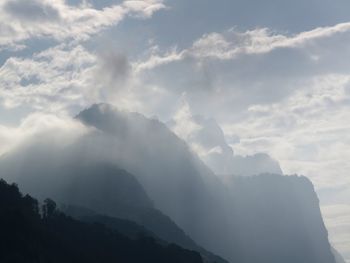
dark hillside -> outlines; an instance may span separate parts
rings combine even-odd
[[[0,184],[0,223],[1,227],[0,250],[0,262],[24,262],[28,263],[41,262],[45,263],[72,262],[101,263],[106,262],[175,262],[202,263],[201,256],[196,252],[190,251],[171,244],[163,246],[157,243],[152,237],[142,237],[133,240],[100,224],[93,224],[83,223],[67,216],[55,209],[55,203],[51,200],[46,200],[43,206],[43,217],[39,212],[38,202],[34,199],[27,195],[23,197],[20,193],[16,185],[10,185],[1,179]]]

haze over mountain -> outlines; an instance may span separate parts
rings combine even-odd
[[[159,243],[154,238],[141,235],[135,238],[130,238],[101,224],[88,224],[73,219],[56,210],[56,205],[54,201],[49,199],[45,200],[40,214],[39,202],[28,195],[22,196],[16,185],[9,185],[0,179],[0,194],[1,200],[0,204],[2,233],[0,241],[0,258],[1,262],[77,262],[133,262],[186,262],[199,263],[203,262],[201,256],[196,252],[183,249],[173,244],[165,244]]]
[[[176,243],[185,247],[199,249],[191,239],[204,248],[233,262],[283,262],[333,263],[334,259],[320,212],[318,200],[311,184],[306,178],[277,175],[266,175],[255,177],[228,177],[223,181],[216,175],[191,151],[189,146],[159,121],[145,118],[142,114],[119,111],[106,103],[91,107],[81,112],[73,122],[82,122],[85,126],[78,126],[86,132],[79,132],[79,136],[70,135],[70,143],[63,145],[49,137],[41,136],[39,141],[34,137],[5,155],[0,159],[0,173],[4,177],[19,183],[25,191],[41,198],[49,196],[62,203],[82,206],[102,214],[131,220],[144,226],[162,239]]]
[[[255,175],[266,173],[279,174],[283,174],[279,163],[266,154],[264,153],[258,153],[251,156],[242,156],[234,154],[234,150],[232,148],[227,142],[223,131],[214,119],[208,119],[199,115],[193,116],[190,111],[189,105],[184,101],[173,120],[167,123],[168,125],[176,134],[190,145],[192,150],[198,154],[201,158],[216,174],[223,175],[232,175],[232,174],[244,176]],[[239,138],[234,138],[235,142],[239,141]]]
[[[9,171],[0,175],[10,182],[21,180],[23,191],[34,192],[33,196],[47,197],[46,191],[57,195],[58,203],[69,200],[95,207],[99,216],[116,219],[112,215],[100,214],[100,209],[110,213],[115,201],[120,215],[146,224],[165,238],[174,238],[218,251],[221,256],[229,250],[227,240],[233,235],[226,230],[235,228],[230,208],[233,204],[230,187],[232,178],[258,176],[267,178],[272,174],[279,174],[274,180],[288,180],[282,174],[304,175],[314,184],[331,245],[350,263],[350,125],[346,120],[350,119],[350,2],[346,0],[247,1],[239,0],[0,0],[0,147],[1,171]],[[86,174],[90,182],[111,193],[107,185],[94,178],[105,165],[106,180],[120,191],[102,205],[103,193],[98,199],[85,198],[84,191],[90,191],[97,196],[101,193],[88,183],[80,183],[82,174]],[[91,109],[94,104],[108,104],[118,108],[118,114],[113,110]],[[160,219],[167,228],[175,232],[174,236],[151,224]],[[125,193],[118,187],[119,183],[139,193],[133,198],[132,192]],[[107,174],[117,174],[114,182]],[[65,179],[75,185],[69,189]],[[72,194],[74,188],[79,189],[79,195]],[[49,179],[36,182],[45,175]],[[108,124],[109,120],[123,124]],[[271,194],[278,190],[271,186]]]
[[[49,196],[61,204],[70,205],[91,209],[96,213],[130,220],[144,227],[155,234],[157,238],[180,245],[187,248],[196,250],[218,262],[224,262],[223,260],[200,247],[193,241],[167,216],[154,207],[153,203],[135,177],[124,170],[119,169],[116,165],[118,156],[108,155],[123,151],[119,144],[106,134],[101,134],[97,131],[92,130],[91,132],[75,139],[70,143],[63,146],[60,142],[52,142],[50,137],[43,141],[44,135],[38,142],[35,138],[30,144],[26,143],[14,151],[7,154],[0,160],[0,173],[3,178],[21,185],[24,192],[29,193],[42,200]],[[139,148],[128,141],[129,145],[124,146],[134,147],[135,151]],[[123,141],[123,134],[121,134],[119,143]],[[94,148],[94,153],[88,150]],[[130,164],[132,159],[127,159]],[[100,107],[108,107],[106,104]],[[110,146],[105,148],[106,144]]]

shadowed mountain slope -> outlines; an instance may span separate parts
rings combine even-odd
[[[219,257],[212,254],[199,246],[178,226],[173,221],[173,220],[154,207],[153,203],[133,175],[109,163],[99,163],[95,162],[90,159],[76,158],[75,150],[71,149],[67,149],[62,153],[44,152],[46,157],[51,156],[45,163],[41,162],[42,153],[38,156],[28,154],[33,149],[30,147],[25,151],[20,153],[29,157],[23,159],[19,166],[7,165],[14,162],[12,158],[15,157],[10,154],[0,161],[0,174],[10,180],[11,179],[23,186],[24,192],[33,194],[42,201],[47,196],[51,197],[59,203],[73,206],[84,207],[92,210],[101,215],[105,215],[114,218],[126,219],[144,227],[149,233],[153,233],[156,238],[170,243],[174,243],[186,248],[198,251],[210,262],[216,261],[225,263],[225,261]],[[94,219],[96,222],[106,223],[102,221]]]
[[[204,248],[233,262],[252,263],[296,263],[334,263],[334,258],[331,252],[326,230],[323,223],[316,194],[310,181],[303,177],[290,177],[278,175],[266,175],[242,178],[238,177],[221,178],[217,176],[191,151],[186,143],[180,139],[159,121],[148,119],[140,114],[119,111],[108,105],[102,104],[93,106],[81,112],[77,117],[90,130],[65,148],[46,148],[50,142],[41,140],[7,155],[0,164],[0,170],[17,182],[23,182],[24,190],[40,196],[51,196],[61,203],[83,206],[110,217],[118,217],[130,220],[144,227],[165,241],[175,242],[186,248],[191,248],[191,239]],[[123,169],[134,175],[139,184],[121,180],[122,184],[118,185],[118,171],[115,176],[110,176],[104,167],[106,163]],[[123,194],[124,184],[130,192]],[[140,191],[134,198],[133,191]],[[120,193],[114,193],[113,189],[119,189]],[[102,203],[104,199],[113,200]],[[152,201],[145,199],[145,194]],[[186,237],[181,228],[190,238]]]
[[[0,242],[0,261],[5,263],[10,262],[41,262],[45,263],[66,262],[100,262],[128,262],[132,263],[141,262],[180,262],[199,263],[203,262],[199,253],[183,249],[175,245],[161,245],[151,238],[130,239],[117,232],[100,225],[83,223],[66,216],[55,210],[53,200],[49,206],[45,207],[47,212],[41,217],[39,213],[38,202],[34,199],[27,195],[23,197],[18,190],[17,185],[9,185],[4,181],[0,180],[0,224],[2,228]]]
[[[332,263],[334,259],[328,239],[328,234],[322,219],[318,199],[312,184],[307,178],[295,176],[264,175],[251,177],[233,177],[229,185],[232,203],[231,207],[232,227],[232,244],[237,250],[234,258],[241,262],[255,262],[266,263],[270,262],[299,263],[303,262]]]
[[[133,171],[159,209],[167,214],[172,218],[197,242],[206,248],[234,262],[297,262],[334,263],[334,258],[331,252],[327,234],[319,208],[318,199],[310,181],[303,177],[290,177],[278,175],[266,175],[243,178],[237,177],[231,182],[222,183],[190,150],[186,144],[171,133],[165,125],[155,120],[150,120],[139,114],[120,112],[107,105],[96,105],[80,113],[77,118],[85,123],[107,134],[116,140],[120,149],[126,149],[127,155],[132,160],[138,160],[131,165],[125,155],[115,155],[114,161],[126,169]]]

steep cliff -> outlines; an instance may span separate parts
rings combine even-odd
[[[318,199],[312,184],[307,178],[295,176],[264,175],[251,177],[233,177],[229,185],[232,202],[231,206],[232,226],[232,244],[236,252],[232,259],[237,259],[237,262],[276,262],[293,263],[298,262],[313,263],[333,263],[334,259],[328,239],[328,234],[322,219]]]

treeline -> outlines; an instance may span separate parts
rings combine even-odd
[[[203,262],[199,253],[184,249],[174,244],[160,244],[153,238],[140,235],[137,239],[131,239],[101,224],[81,222],[65,215],[56,209],[56,203],[52,200],[48,199],[40,206],[37,200],[28,195],[23,196],[15,184],[8,184],[0,178],[0,225],[1,229],[0,242],[0,262],[5,263],[9,262],[14,263],[47,263],[75,262],[94,263],[115,262],[132,263],[140,262],[199,263]]]

